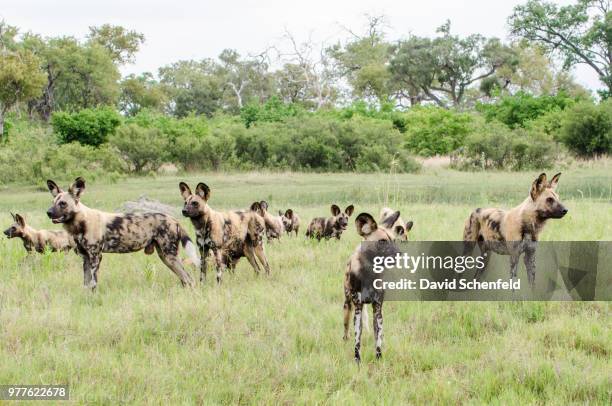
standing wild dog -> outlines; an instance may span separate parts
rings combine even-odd
[[[3,232],[9,238],[21,238],[24,246],[27,252],[35,251],[42,254],[47,248],[53,252],[60,251],[68,251],[77,247],[74,240],[66,231],[59,230],[55,231],[47,230],[37,230],[27,225],[24,218],[20,215],[11,213],[14,223]]]
[[[259,202],[254,202],[251,206],[251,210],[257,213],[264,219],[265,225],[265,231],[267,238],[268,242],[274,239],[280,240],[284,227],[280,216],[274,216],[268,212],[268,203],[263,200]]]
[[[257,212],[260,208],[257,202],[252,205],[252,211],[245,211],[218,212],[208,206],[211,190],[205,183],[198,183],[194,194],[186,183],[180,182],[179,188],[185,203],[181,214],[190,219],[196,231],[197,241],[201,257],[201,269],[200,280],[204,282],[206,275],[206,260],[211,250],[215,261],[217,283],[221,282],[223,272],[227,267],[234,268],[237,262],[242,256],[246,256],[257,275],[260,271],[260,267],[255,257],[261,262],[267,274],[271,271],[263,248],[263,236],[265,232],[265,221]]]
[[[109,213],[89,208],[80,201],[85,188],[85,180],[79,176],[66,193],[51,180],[46,181],[48,188],[54,198],[53,203],[47,214],[54,223],[62,223],[65,229],[75,239],[77,252],[83,259],[84,285],[94,290],[98,282],[98,272],[103,253],[126,253],[144,250],[145,254],[152,254],[155,249],[163,263],[178,276],[183,286],[193,284],[192,277],[184,270],[178,255],[179,245],[183,246],[192,262],[198,267],[199,261],[195,247],[185,231],[177,220],[168,215],[160,213],[145,213],[123,214]]]
[[[373,272],[372,264],[374,256],[392,256],[399,252],[393,242],[402,236],[396,234],[397,228],[393,227],[400,215],[399,210],[387,216],[380,226],[369,213],[362,213],[357,216],[355,223],[358,234],[363,237],[365,242],[383,242],[379,245],[368,244],[364,245],[359,245],[349,259],[344,278],[344,340],[348,340],[349,325],[352,308],[354,305],[354,316],[355,338],[354,357],[357,362],[361,360],[360,353],[362,326],[363,322],[367,322],[367,313],[362,305],[371,303],[373,310],[373,324],[375,339],[376,355],[379,359],[382,355],[383,323],[382,307],[384,299],[384,290],[374,288],[373,280],[382,276]],[[362,309],[364,316],[362,321]]]
[[[396,213],[400,213],[390,208],[386,207],[381,210],[380,217],[380,223],[385,225],[386,229],[393,229],[395,236],[396,240],[408,240],[408,234],[411,229],[413,225],[412,220],[405,223],[399,215],[397,217],[395,221],[390,225],[388,225],[388,221],[394,217]]]
[[[284,214],[279,210],[279,215],[283,224],[283,227],[289,236],[291,232],[295,232],[296,237],[297,237],[300,225],[300,219],[298,215],[291,209],[287,209]]]
[[[343,213],[336,204],[332,204],[331,209],[332,217],[327,218],[321,217],[314,218],[310,223],[306,233],[306,237],[315,238],[319,241],[323,238],[328,239],[334,237],[339,240],[341,235],[348,225],[348,220],[354,210],[354,205],[349,205]]]
[[[482,254],[485,258],[485,266],[477,272],[474,278],[478,279],[486,267],[491,251],[504,255],[510,255],[510,277],[515,278],[517,274],[520,255],[524,253],[524,261],[527,271],[529,283],[533,288],[535,281],[535,242],[539,240],[539,235],[548,219],[560,219],[569,211],[560,201],[556,189],[561,173],[556,174],[548,183],[546,174],[542,173],[532,184],[529,196],[519,205],[507,211],[493,208],[483,209],[479,208],[472,212],[465,224],[463,236],[465,244],[464,255],[472,251],[475,244],[479,245]]]

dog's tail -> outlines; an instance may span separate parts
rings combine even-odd
[[[196,248],[192,241],[183,228],[179,226],[180,238],[181,243],[186,252],[188,257],[197,269],[199,269],[201,264],[201,260],[198,256]]]

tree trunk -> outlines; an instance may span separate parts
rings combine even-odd
[[[0,142],[5,141],[4,136],[4,117],[5,115],[3,111],[0,111]]]

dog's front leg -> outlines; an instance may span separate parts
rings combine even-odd
[[[376,358],[379,359],[382,357],[383,325],[382,302],[375,302],[372,304],[373,308],[373,325],[375,338],[375,342]]]
[[[207,266],[207,261],[209,253],[209,249],[207,246],[200,244],[199,240],[198,239],[198,244],[200,255],[201,266],[200,269],[200,281],[201,283],[205,283],[206,278]]]
[[[525,247],[524,262],[526,269],[529,283],[532,289],[536,288],[535,287],[535,262],[536,242],[532,241],[527,241]]]
[[[357,363],[361,362],[360,351],[361,342],[362,326],[362,308],[363,304],[358,300],[354,300],[354,317],[355,337],[354,358]]]
[[[222,250],[215,248],[213,250],[213,254],[215,258],[216,274],[216,275],[217,284],[221,284],[222,276],[226,266],[223,256]]]

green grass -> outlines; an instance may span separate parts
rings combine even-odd
[[[72,400],[102,404],[133,403],[175,404],[262,403],[266,404],[459,403],[535,404],[611,403],[610,358],[612,354],[611,306],[607,303],[385,302],[385,337],[382,361],[375,361],[371,331],[364,334],[362,366],[358,369],[352,360],[352,342],[342,342],[342,278],[347,258],[360,240],[352,226],[339,241],[316,243],[300,238],[288,238],[266,247],[273,275],[257,277],[243,260],[234,275],[226,274],[222,287],[215,286],[212,275],[204,286],[182,290],[177,279],[156,257],[141,254],[105,255],[101,265],[99,289],[94,295],[82,288],[81,261],[73,254],[26,255],[19,241],[0,239],[0,383],[70,383]],[[203,180],[212,188],[211,207],[218,209],[247,208],[253,200],[267,199],[272,210],[293,208],[306,224],[313,216],[328,215],[330,203],[356,204],[356,212],[369,211],[376,216],[384,204],[400,209],[404,218],[416,222],[410,238],[417,240],[461,239],[463,224],[472,209],[492,205],[509,208],[524,200],[535,173],[497,173],[475,174],[434,169],[421,175],[287,174],[260,173],[191,175],[183,177],[137,178],[106,185],[102,180],[90,182],[83,200],[88,206],[112,211],[143,194],[179,208],[182,202],[178,189],[179,179],[193,184]],[[542,240],[610,240],[612,236],[612,175],[605,169],[573,169],[562,175],[559,191],[570,212],[564,219],[550,222],[542,233]],[[6,226],[11,222],[7,211],[20,212],[35,227],[53,228],[44,214],[52,199],[43,185],[35,187],[10,187],[0,191],[0,207]]]

